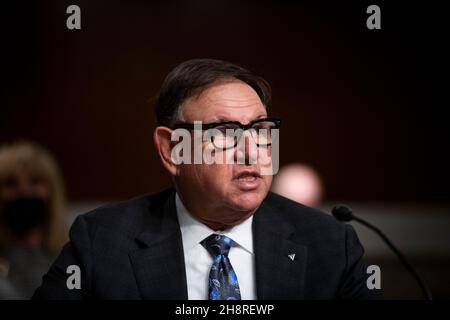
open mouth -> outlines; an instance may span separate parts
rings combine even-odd
[[[236,179],[242,181],[253,181],[257,179],[257,178],[261,178],[261,175],[256,171],[244,171],[239,173],[238,173],[235,178]]]
[[[240,190],[245,191],[249,191],[257,189],[260,185],[261,181],[261,175],[256,171],[242,171],[235,176],[234,180]]]
[[[245,175],[247,176],[242,176],[237,179],[240,181],[254,181],[259,177],[257,177],[253,175]]]

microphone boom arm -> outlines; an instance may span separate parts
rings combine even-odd
[[[419,275],[415,268],[410,264],[406,258],[400,251],[388,238],[381,230],[365,220],[353,215],[352,209],[347,206],[343,205],[337,205],[332,209],[332,213],[334,217],[338,220],[342,222],[348,222],[354,220],[358,222],[367,227],[379,235],[382,239],[395,254],[403,265],[409,272],[414,278],[419,285],[421,289],[426,300],[432,300],[432,296],[431,292],[423,280]]]
[[[431,292],[414,267],[410,264],[406,258],[398,249],[387,237],[380,229],[376,227],[364,220],[358,217],[353,216],[353,220],[357,221],[372,230],[379,235],[390,248],[396,255],[404,266],[410,273],[414,278],[419,285],[421,289],[426,300],[432,300],[432,296]]]

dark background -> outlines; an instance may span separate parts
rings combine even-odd
[[[280,163],[304,162],[316,168],[326,184],[326,200],[381,201],[399,201],[429,203],[449,203],[448,116],[448,87],[444,85],[443,63],[448,57],[444,51],[448,38],[444,7],[430,3],[392,2],[254,1],[72,1],[1,1],[1,61],[0,143],[20,138],[32,139],[47,147],[60,162],[66,181],[70,200],[104,200],[126,198],[146,192],[155,192],[171,184],[153,150],[152,133],[155,125],[152,100],[165,76],[175,65],[186,59],[204,57],[224,59],[244,66],[267,79],[273,87],[273,107],[269,114],[283,118]],[[82,30],[68,30],[66,9],[71,3],[81,6]],[[366,9],[371,3],[381,6],[381,30],[368,30]]]

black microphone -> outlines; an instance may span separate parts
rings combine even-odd
[[[368,222],[354,215],[352,209],[347,206],[343,205],[337,205],[332,209],[332,213],[334,217],[338,220],[342,222],[348,222],[353,220],[358,222],[364,225],[379,235],[388,246],[397,256],[403,265],[410,273],[414,278],[420,287],[423,293],[426,300],[432,300],[431,292],[417,272],[414,267],[410,264],[406,258],[399,250],[387,237],[382,231]]]

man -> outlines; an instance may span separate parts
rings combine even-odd
[[[269,85],[261,78],[238,66],[218,60],[199,59],[184,62],[175,68],[165,79],[157,102],[156,113],[159,125],[154,132],[154,142],[163,166],[171,175],[175,188],[97,209],[76,219],[70,231],[70,240],[43,280],[43,284],[35,293],[35,298],[78,299],[94,298],[107,299],[373,299],[379,297],[379,293],[368,289],[366,269],[362,261],[363,249],[352,227],[335,221],[332,217],[269,192],[272,176],[266,173],[267,162],[262,163],[262,154],[274,152],[272,131],[279,128],[280,120],[266,117],[271,97]],[[215,130],[210,137],[193,135],[192,143],[200,143],[200,149],[192,148],[195,155],[189,156],[191,148],[175,151],[176,146],[188,141],[173,139],[176,130],[185,132]],[[71,274],[66,271],[72,264],[80,268],[81,282],[79,288],[67,289]],[[209,150],[219,161],[211,163],[189,161]],[[177,161],[177,155],[189,160],[182,162]]]

